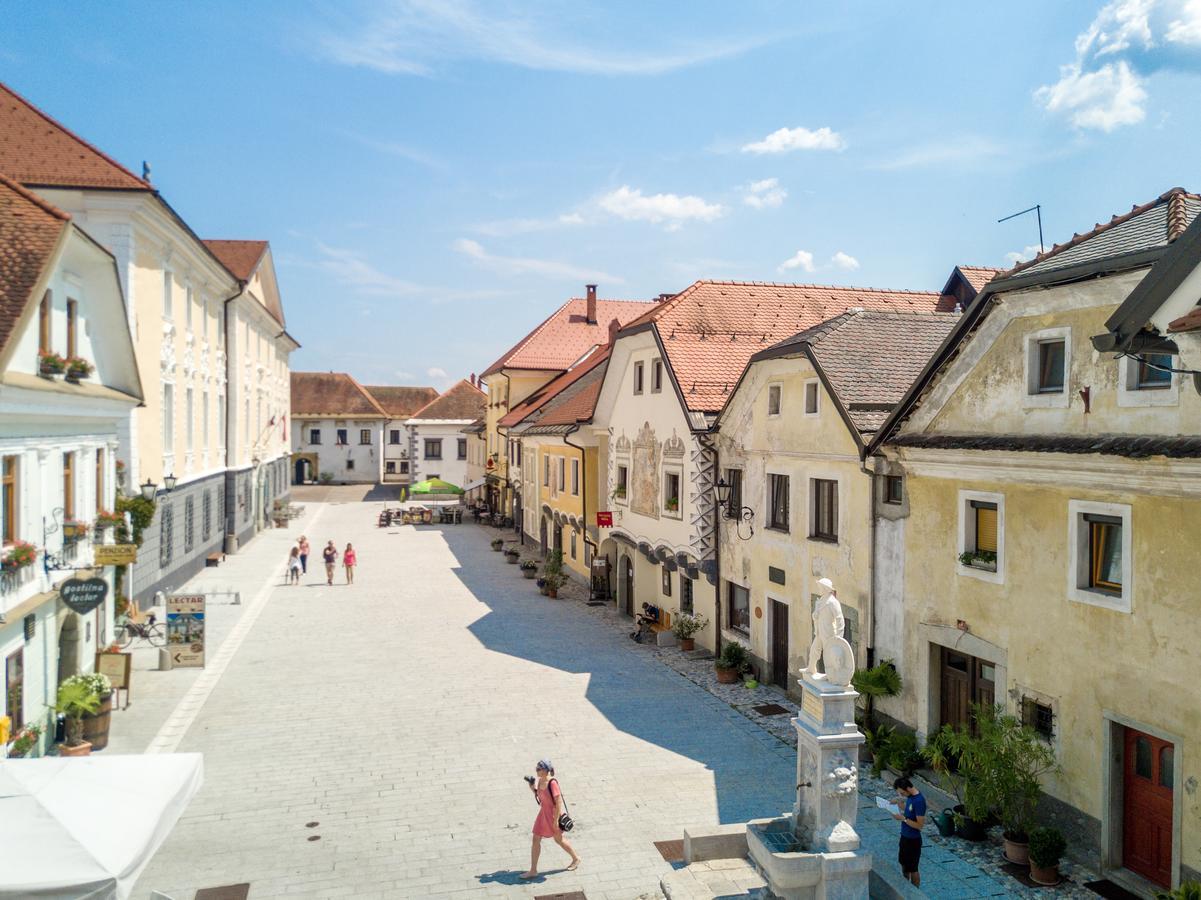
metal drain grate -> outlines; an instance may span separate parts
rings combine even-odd
[[[684,861],[684,844],[683,840],[654,841],[653,844],[667,863],[679,863]]]
[[[532,900],[587,900],[585,893],[581,891],[572,891],[570,892],[565,892],[548,895],[537,895]]]
[[[250,887],[249,883],[238,884],[207,888],[197,890],[194,896],[196,900],[247,900]]]
[[[790,710],[776,703],[770,703],[752,707],[752,711],[762,716],[771,716],[786,715],[790,713]]]

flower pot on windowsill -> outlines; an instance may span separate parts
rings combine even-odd
[[[43,377],[51,379],[63,374],[66,370],[66,360],[54,353],[40,353],[38,359],[38,373]]]
[[[967,551],[959,555],[958,560],[961,565],[967,568],[972,568],[995,573],[997,569],[997,563],[996,554],[988,551]]]

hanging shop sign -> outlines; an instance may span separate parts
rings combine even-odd
[[[84,614],[91,612],[102,604],[107,594],[109,584],[101,578],[92,577],[87,579],[71,578],[63,582],[59,588],[59,593],[62,600],[70,609],[77,613]]]
[[[95,565],[100,566],[115,565],[125,565],[135,563],[137,555],[137,544],[123,544],[99,545],[93,548]]]
[[[205,595],[172,594],[167,596],[166,601],[168,651],[173,667],[203,667],[205,644]]]
[[[599,511],[596,513],[597,523],[597,527],[613,527],[613,513],[610,511]]]

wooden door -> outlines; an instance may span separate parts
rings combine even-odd
[[[969,657],[973,665],[972,699],[974,703],[990,707],[995,704],[995,666],[989,662],[975,658]]]
[[[787,605],[776,600],[771,600],[771,659],[772,683],[788,688],[789,609]]]
[[[970,718],[970,705],[972,697],[971,686],[974,658],[942,648],[942,658],[940,688],[940,724],[949,724],[955,726],[968,723]]]
[[[634,573],[631,561],[628,557],[624,557],[623,563],[624,567],[624,573],[623,577],[624,585],[624,598],[625,614],[632,617],[634,606]]]
[[[1170,887],[1172,858],[1173,816],[1173,767],[1174,747],[1171,743],[1127,727],[1125,731],[1123,775],[1123,866],[1166,888]]]

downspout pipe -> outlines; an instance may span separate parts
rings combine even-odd
[[[563,441],[567,446],[577,449],[580,454],[580,470],[581,502],[583,525],[583,534],[585,544],[593,548],[590,558],[594,559],[599,553],[599,545],[590,538],[588,527],[587,498],[587,477],[585,451],[583,446],[572,443],[569,438],[580,429],[580,423],[576,422],[563,437]]]
[[[512,483],[509,471],[509,453],[508,440],[506,431],[504,441],[503,454],[505,461],[505,493],[512,494]],[[511,379],[502,369],[498,372],[506,381],[504,407],[506,414],[511,411],[510,401],[511,395]],[[506,497],[502,495],[500,506],[502,515],[505,513]],[[498,421],[497,431],[498,437],[502,435]]]
[[[864,668],[870,668],[875,662],[876,624],[876,583],[875,579],[877,551],[877,517],[876,513],[877,495],[877,478],[875,473],[867,468],[865,458],[861,462],[861,471],[869,478],[869,502],[868,506],[869,528],[869,544],[868,567],[869,583],[868,602],[867,652]]]

